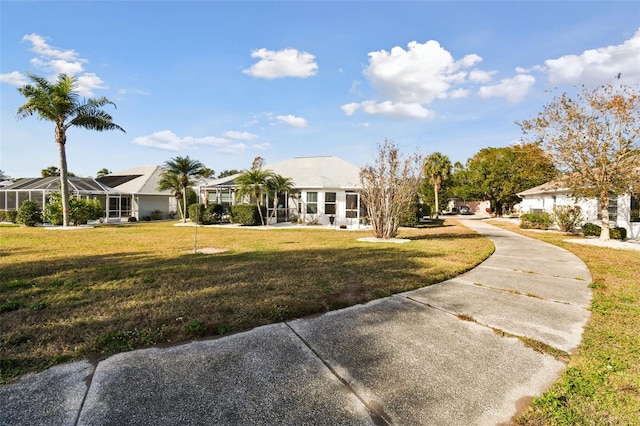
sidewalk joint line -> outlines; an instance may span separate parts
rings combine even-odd
[[[300,335],[296,331],[288,322],[283,322],[292,332],[329,370],[368,410],[373,421],[376,426],[380,426],[384,425],[389,426],[393,424],[392,419],[387,414],[376,409],[362,397],[356,391],[348,382],[347,380],[340,376],[336,370],[326,361],[322,358],[318,352],[312,348],[310,344]]]

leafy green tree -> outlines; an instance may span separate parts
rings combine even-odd
[[[637,194],[640,189],[640,93],[637,85],[631,86],[610,84],[590,89],[583,87],[574,98],[565,93],[555,98],[534,118],[518,123],[523,130],[524,138],[540,142],[549,153],[554,163],[563,174],[563,184],[570,188],[575,197],[582,198],[596,197],[599,201],[602,224],[600,239],[608,240],[610,236],[609,200],[612,196],[629,192]]]
[[[237,174],[241,173],[242,172],[241,170],[231,169],[229,170],[225,170],[219,173],[217,177],[219,179]]]
[[[248,195],[256,200],[256,204],[260,217],[261,224],[265,226],[265,221],[262,212],[262,200],[267,193],[269,181],[273,178],[274,174],[272,171],[259,168],[252,168],[245,172],[236,179],[236,182],[239,186],[236,193],[238,198]]]
[[[200,161],[194,160],[188,157],[176,157],[166,161],[164,165],[167,170],[161,174],[163,175],[160,182],[160,186],[162,186],[161,182],[165,175],[175,175],[179,182],[179,188],[183,198],[183,214],[182,219],[183,223],[186,223],[187,211],[188,206],[187,201],[187,188],[193,184],[193,179],[199,177],[204,167]],[[176,189],[174,188],[159,188],[162,189]]]
[[[121,127],[114,123],[111,116],[101,108],[107,104],[116,105],[105,97],[80,100],[78,94],[74,91],[77,87],[77,79],[73,76],[62,74],[58,75],[56,83],[52,84],[46,78],[32,74],[28,74],[29,79],[35,84],[27,84],[17,90],[28,100],[16,110],[19,119],[37,114],[40,119],[50,121],[55,124],[55,140],[58,147],[60,163],[60,173],[63,213],[63,226],[69,226],[69,195],[67,162],[65,149],[67,140],[66,131],[72,127],[79,127],[96,131],[115,130],[125,131]]]
[[[436,218],[439,216],[440,207],[439,192],[443,184],[450,177],[452,165],[448,157],[437,152],[428,156],[425,160],[423,168],[423,175],[433,187],[435,214]]]
[[[271,178],[267,180],[267,189],[269,194],[273,194],[274,198],[274,207],[270,217],[269,222],[276,214],[277,210],[277,206],[279,195],[283,194],[287,194],[291,193],[295,191],[295,183],[291,178],[280,175],[274,173]]]
[[[42,223],[42,211],[40,207],[35,201],[26,200],[21,203],[16,216],[16,222],[28,226],[34,226],[38,223]]]
[[[100,177],[105,176],[111,174],[111,170],[110,172],[107,168],[102,168],[96,173],[96,177]]]
[[[525,144],[499,148],[483,148],[468,161],[464,172],[458,172],[464,180],[458,188],[462,190],[469,199],[489,200],[496,214],[501,215],[505,205],[520,202],[517,193],[546,182],[557,176],[557,171],[547,154],[537,144]]]
[[[41,170],[41,177],[45,178],[47,177],[51,177],[60,176],[60,170],[56,167],[54,166],[50,166],[46,168]]]
[[[421,179],[423,160],[416,154],[408,156],[403,156],[394,142],[387,140],[378,145],[378,156],[374,165],[368,165],[361,170],[360,175],[362,186],[360,193],[363,201],[367,208],[374,233],[377,238],[388,239],[395,238],[402,219],[410,209],[416,198]]]

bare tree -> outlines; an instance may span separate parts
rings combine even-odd
[[[588,198],[595,197],[599,200],[602,222],[601,239],[606,240],[610,238],[610,221],[608,209],[610,198],[616,195],[638,191],[640,183],[640,97],[637,86],[616,85],[610,84],[593,89],[581,88],[574,100],[565,93],[553,100],[534,118],[519,123],[525,135],[531,134],[535,142],[540,141],[551,155],[551,159],[564,174],[563,183],[569,187],[576,198]]]
[[[362,169],[360,175],[362,186],[360,193],[369,215],[374,233],[377,238],[389,239],[396,238],[402,215],[414,202],[421,181],[422,157],[416,154],[405,157],[401,155],[397,146],[393,141],[386,140],[378,145],[378,156],[374,165],[368,165]]]

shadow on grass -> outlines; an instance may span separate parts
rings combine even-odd
[[[1,267],[0,300],[17,302],[18,309],[0,314],[3,325],[0,337],[0,384],[30,371],[37,371],[57,363],[89,357],[103,357],[119,352],[155,345],[176,344],[199,338],[210,337],[333,310],[439,282],[455,273],[448,262],[441,261],[443,254],[423,252],[419,249],[390,248],[374,245],[363,244],[342,248],[298,249],[273,251],[229,252],[213,255],[188,253],[170,257],[155,256],[144,252],[120,252],[97,256],[93,255],[18,262]],[[451,234],[437,237],[446,240],[468,236]]]

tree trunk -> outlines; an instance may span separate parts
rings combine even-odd
[[[60,169],[61,195],[63,219],[63,227],[69,227],[69,200],[68,177],[66,154],[65,148],[66,138],[65,128],[57,124],[56,129],[56,142],[58,146],[60,162]]]
[[[434,183],[435,206],[435,218],[437,219],[439,216],[439,200],[438,185]]]
[[[609,194],[606,192],[602,192],[601,197],[601,222],[602,222],[600,238],[602,240],[610,240],[610,222],[608,206],[609,206]]]
[[[182,222],[185,223],[186,223],[187,213],[187,204],[186,187],[183,187],[182,191],[183,193],[183,215]]]

